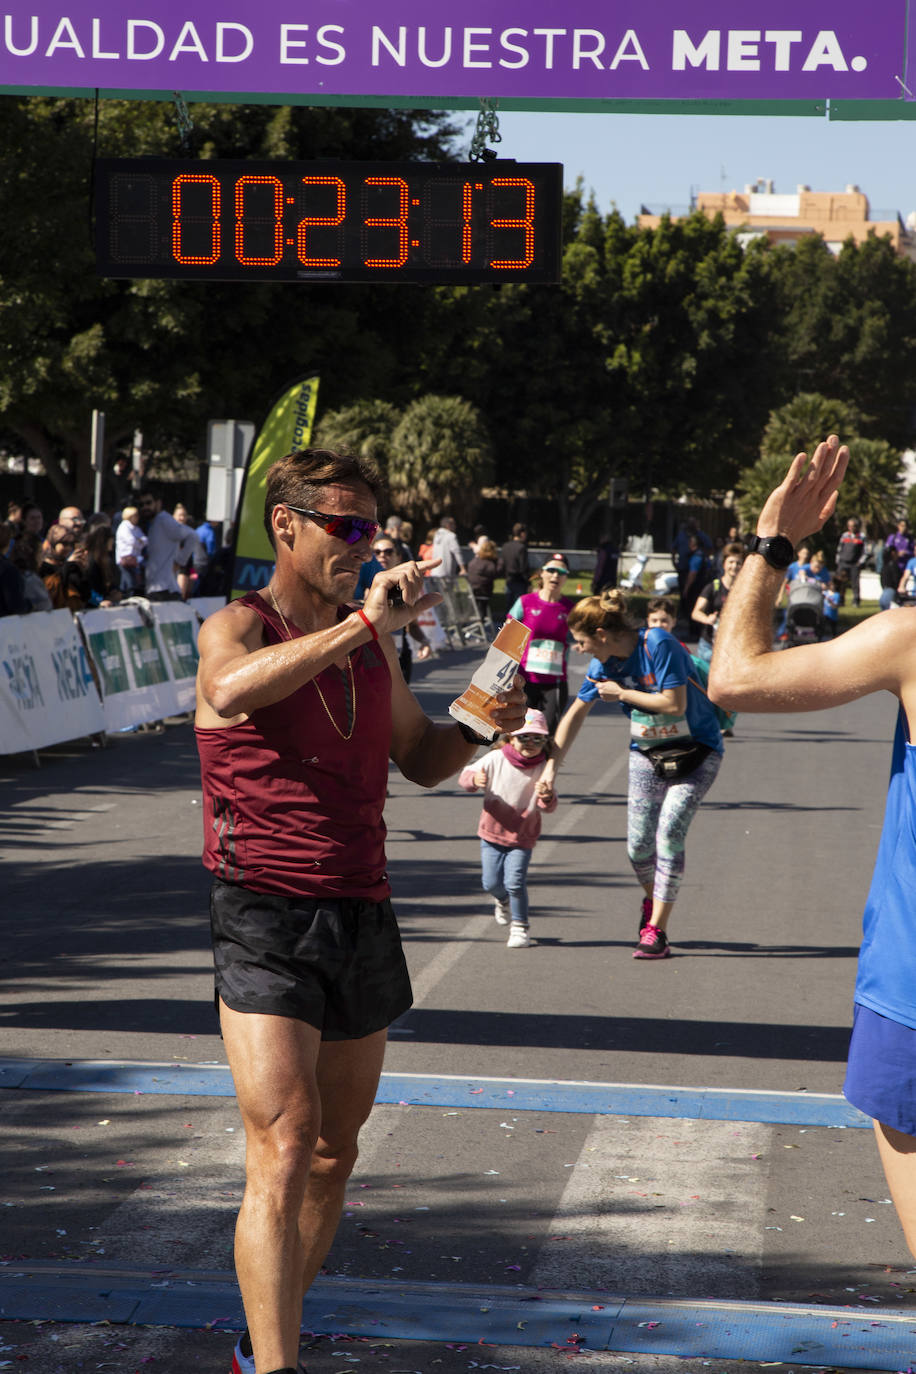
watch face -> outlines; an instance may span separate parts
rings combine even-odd
[[[795,555],[793,544],[786,536],[777,535],[769,537],[757,537],[753,551],[759,552],[770,566],[780,570],[787,570]]]

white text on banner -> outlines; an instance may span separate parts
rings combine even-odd
[[[145,619],[135,605],[79,613],[79,618],[93,662],[97,667],[102,693],[105,729],[114,732],[158,720],[186,709],[178,706],[178,694],[169,673],[165,655],[150,616]]]
[[[105,721],[86,652],[70,612],[60,610],[0,618],[0,753],[12,753],[35,749],[105,730]]]
[[[196,677],[198,661],[197,641],[199,626],[198,614],[194,608],[184,602],[164,602],[153,605],[153,615],[160,645],[175,691],[175,705],[173,713],[182,713],[194,709],[196,702]]]

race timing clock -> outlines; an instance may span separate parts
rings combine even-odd
[[[551,282],[560,280],[562,165],[496,161],[469,164],[223,160],[201,161],[134,158],[99,160],[96,165],[96,243],[98,271],[102,276],[227,281],[480,283],[504,281]]]

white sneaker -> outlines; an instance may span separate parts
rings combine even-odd
[[[531,941],[528,927],[517,923],[512,923],[507,943],[507,948],[522,948],[531,946]]]
[[[256,1374],[254,1356],[245,1357],[241,1350],[241,1337],[234,1350],[231,1369],[231,1374]]]
[[[496,899],[494,903],[494,917],[497,924],[504,926],[510,924],[510,909],[509,902]]]
[[[234,1350],[231,1370],[231,1374],[256,1374],[254,1357],[245,1357],[241,1351],[240,1339]],[[304,1364],[298,1363],[299,1374],[308,1374]]]

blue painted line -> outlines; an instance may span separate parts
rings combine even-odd
[[[705,1120],[747,1121],[756,1123],[870,1127],[871,1121],[839,1095],[652,1085],[474,1078],[383,1073],[375,1101],[415,1105],[469,1107],[624,1116],[645,1116]]]
[[[192,1096],[235,1097],[234,1086],[227,1066],[218,1064],[193,1065],[126,1061],[79,1061],[33,1060],[29,1071],[13,1086],[30,1090]],[[0,1086],[8,1086],[2,1072],[7,1061],[0,1061]],[[22,1061],[15,1061],[20,1068]]]
[[[871,1126],[871,1121],[839,1095],[675,1086],[383,1073],[376,1098],[377,1103],[598,1115],[666,1117],[679,1119],[744,1121],[756,1123],[863,1128]],[[233,1097],[234,1089],[228,1067],[220,1064],[179,1064],[107,1061],[0,1060],[0,1086],[30,1090]]]
[[[520,1348],[552,1346],[569,1353],[572,1349],[729,1360],[753,1360],[837,1368],[898,1371],[909,1368],[916,1357],[916,1314],[903,1311],[644,1297],[605,1293],[547,1293],[535,1289],[323,1278],[316,1280],[303,1306],[303,1328],[319,1334],[347,1334],[398,1340],[447,1341]],[[245,1318],[232,1274],[177,1271],[156,1274],[71,1267],[38,1267],[0,1272],[0,1317],[7,1320],[108,1321],[124,1324],[201,1328],[217,1319],[224,1330],[241,1330]]]
[[[2,1059],[0,1063],[0,1087],[7,1088],[13,1088],[22,1087],[37,1063],[42,1062],[34,1060]]]

